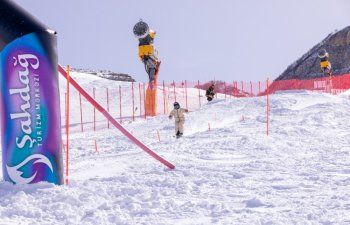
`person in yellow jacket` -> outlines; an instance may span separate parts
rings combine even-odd
[[[175,119],[175,133],[177,138],[181,137],[183,134],[183,127],[185,120],[184,112],[185,113],[189,112],[188,111],[187,109],[181,108],[179,103],[178,102],[174,102],[174,109],[170,112],[169,119],[172,119],[173,116]]]
[[[325,76],[327,77],[331,76],[332,72],[331,62],[330,64],[329,60],[329,56],[328,52],[324,49],[322,49],[318,54],[319,59],[320,57],[320,67]]]

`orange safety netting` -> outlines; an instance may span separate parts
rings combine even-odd
[[[294,90],[307,90],[325,92],[333,94],[337,94],[349,89],[350,89],[350,74],[346,74],[338,76],[332,76],[328,77],[305,80],[294,79],[290,80],[281,80],[272,82],[269,88],[270,93],[276,93],[277,91]]]

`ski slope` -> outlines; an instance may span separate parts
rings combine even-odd
[[[123,119],[123,126],[150,148],[177,166],[174,170],[170,170],[152,158],[132,143],[113,127],[107,128],[107,123],[103,117],[97,114],[97,128],[94,132],[91,120],[84,122],[84,132],[80,131],[80,119],[77,94],[72,90],[71,103],[71,120],[69,178],[69,186],[56,186],[45,182],[31,185],[14,185],[4,181],[0,181],[0,224],[94,224],[147,224],[151,225],[176,224],[254,224],[258,225],[287,224],[350,224],[350,141],[349,137],[350,117],[350,101],[348,92],[338,96],[303,91],[285,92],[270,96],[271,107],[270,114],[270,134],[266,137],[266,97],[230,99],[220,98],[191,111],[186,117],[184,138],[174,139],[174,121],[163,115],[153,118],[136,118],[134,123],[130,117],[132,110],[126,110],[122,113],[129,118]],[[73,77],[88,91],[94,87],[102,93],[107,86],[116,91],[116,84],[129,89],[130,83],[114,82],[86,74],[71,73]],[[60,77],[62,122],[64,124],[64,101],[65,81]],[[189,101],[198,101],[197,90],[189,90]],[[83,101],[84,115],[88,114],[92,117],[93,109],[88,110],[88,103]],[[125,105],[131,104],[131,95],[125,92],[123,98]],[[118,119],[117,107],[110,112]],[[111,104],[117,104],[117,99],[111,99]],[[181,106],[185,105],[183,99],[179,99]],[[101,104],[106,100],[100,95]],[[65,129],[62,125],[62,132],[64,139]],[[157,129],[160,135],[160,142],[157,137]],[[95,139],[97,144],[97,152],[94,143]],[[211,131],[207,130],[210,123]]]

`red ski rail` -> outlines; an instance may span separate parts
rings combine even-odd
[[[112,124],[128,138],[134,143],[138,146],[144,151],[160,162],[166,166],[171,169],[175,169],[175,166],[163,158],[158,155],[142,143],[131,134],[120,124],[97,102],[73,79],[70,77],[69,81],[71,85],[72,85],[77,89],[79,93],[85,97],[90,103],[108,119]],[[61,74],[67,79],[67,75],[68,75],[66,71],[62,66],[58,65],[58,69]]]

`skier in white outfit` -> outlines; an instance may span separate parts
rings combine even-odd
[[[169,119],[172,119],[173,116],[175,119],[175,133],[177,138],[181,137],[183,134],[183,127],[185,120],[184,112],[185,113],[189,112],[188,111],[187,109],[181,108],[178,102],[174,102],[174,109],[170,112]]]

